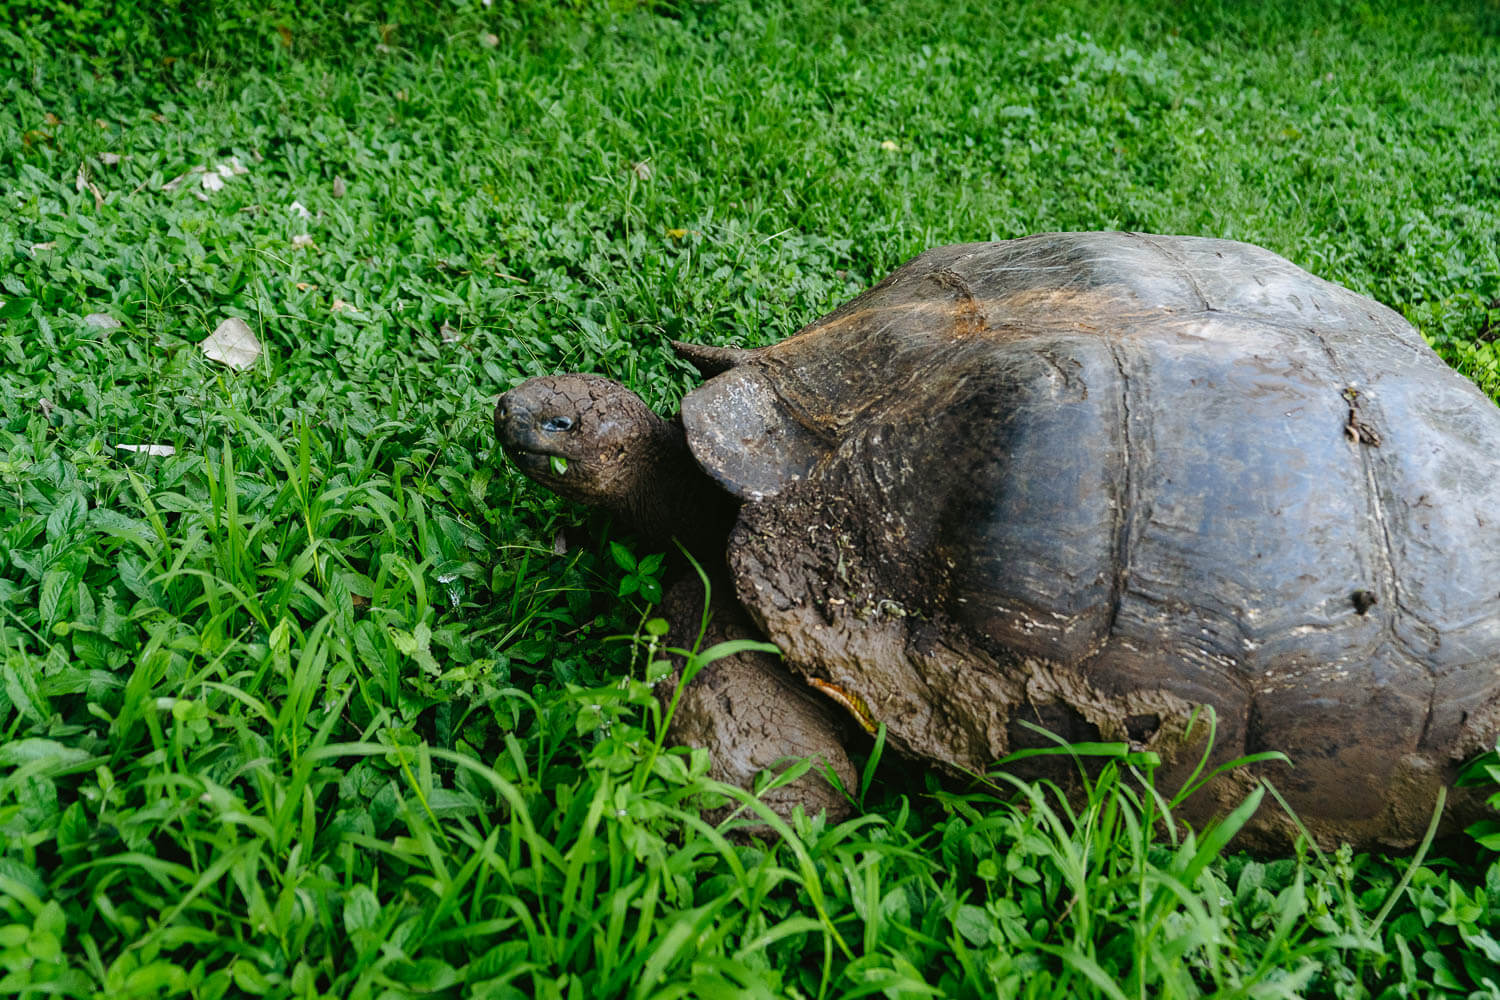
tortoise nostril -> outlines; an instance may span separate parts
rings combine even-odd
[[[565,416],[556,416],[546,420],[542,425],[543,430],[549,432],[564,432],[570,430],[573,426],[573,420]]]

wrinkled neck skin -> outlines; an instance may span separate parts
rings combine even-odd
[[[738,502],[717,486],[700,468],[689,450],[680,421],[657,418],[639,461],[631,464],[637,479],[619,503],[610,505],[611,512],[644,538],[675,556],[672,538],[679,540],[700,563],[709,567],[723,561],[728,534],[738,512]]]

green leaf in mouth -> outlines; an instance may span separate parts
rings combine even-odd
[[[566,458],[558,455],[551,455],[549,461],[550,467],[552,472],[559,476],[565,474],[568,464]]]

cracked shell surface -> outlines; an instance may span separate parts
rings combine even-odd
[[[1223,240],[1089,232],[939,248],[920,255],[856,300],[704,384],[682,404],[688,441],[704,470],[745,502],[728,553],[742,603],[799,672],[857,695],[899,748],[962,772],[982,771],[1006,753],[1037,741],[1022,719],[1075,739],[1129,740],[1164,754],[1164,789],[1195,764],[1205,726],[1187,731],[1194,705],[1213,705],[1218,722],[1213,760],[1281,749],[1295,766],[1262,765],[1319,840],[1402,847],[1420,838],[1437,792],[1464,757],[1494,744],[1500,706],[1500,408],[1443,364],[1399,314],[1254,246]],[[1237,773],[1194,798],[1196,813],[1217,813],[1237,802],[1250,778]],[[1292,833],[1280,811],[1264,805],[1247,832],[1249,840],[1283,844]]]

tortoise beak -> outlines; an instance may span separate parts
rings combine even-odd
[[[499,396],[494,413],[494,428],[497,441],[505,452],[513,458],[516,452],[530,452],[536,444],[534,429],[535,423],[533,414],[513,390]]]
[[[537,434],[535,414],[514,389],[498,398],[494,413],[494,428],[497,442],[509,460],[531,479],[545,481],[555,478],[551,474],[551,456],[556,452]]]
[[[502,446],[533,449],[542,447],[537,430],[538,421],[534,403],[529,403],[523,386],[502,394],[497,401],[494,414],[494,422],[497,439]]]

